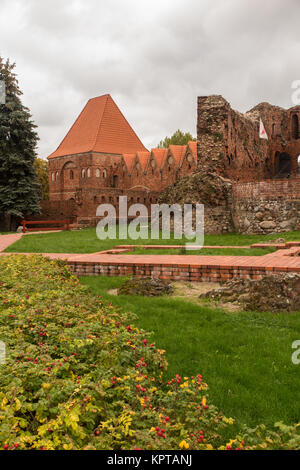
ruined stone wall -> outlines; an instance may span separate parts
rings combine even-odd
[[[299,127],[300,117],[300,106],[288,110],[265,103],[260,104],[244,114],[232,109],[229,103],[221,95],[212,95],[207,97],[198,97],[197,144],[198,162],[199,169],[205,165],[211,170],[235,181],[256,181],[290,175],[295,176],[299,170],[297,161],[300,153],[300,131]],[[259,125],[261,117],[268,136],[268,140],[260,139],[259,134]],[[285,161],[288,157],[290,161],[288,166]]]
[[[240,233],[262,233],[262,234],[292,230],[300,230],[300,176],[299,178],[280,180],[272,180],[260,182],[252,182],[240,184],[233,184],[233,192],[232,215],[235,230]]]

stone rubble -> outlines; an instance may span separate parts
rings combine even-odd
[[[220,287],[199,296],[199,298],[206,298],[223,303],[237,303],[245,310],[267,311],[274,312],[291,312],[300,310],[300,275],[296,273],[281,273],[267,276],[259,280],[247,279],[230,280]]]

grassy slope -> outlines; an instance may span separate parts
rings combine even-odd
[[[153,240],[149,238],[148,240],[133,240],[129,239],[123,240],[98,240],[95,228],[89,228],[77,231],[37,234],[26,235],[7,249],[6,252],[15,252],[74,253],[90,253],[109,249],[119,244],[184,244],[186,240],[175,240],[171,238],[170,240]],[[233,234],[205,235],[205,245],[245,246],[257,242],[273,240],[283,236],[286,240],[300,240],[300,230],[293,232],[285,232],[280,234],[266,235],[244,235],[232,233]]]
[[[224,413],[252,426],[262,422],[268,425],[280,420],[287,423],[299,422],[300,414],[300,403],[297,399],[300,383],[299,367],[291,363],[292,345],[293,340],[300,339],[300,311],[296,314],[286,314],[227,312],[220,309],[214,309],[207,306],[173,298],[141,298],[133,296],[114,296],[107,293],[107,289],[116,288],[123,282],[123,278],[86,277],[81,279],[82,283],[89,286],[92,291],[102,296],[125,311],[132,311],[138,315],[137,326],[154,332],[153,337],[158,347],[165,349],[169,367],[168,372],[169,378],[176,373],[184,375],[202,373],[210,386],[210,395],[215,403]]]

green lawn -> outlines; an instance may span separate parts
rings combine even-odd
[[[36,234],[32,234],[24,236],[5,251],[10,252],[24,252],[65,253],[90,253],[109,249],[119,244],[176,244],[178,245],[186,243],[184,239],[180,240],[175,239],[165,240],[161,239],[157,240],[150,239],[146,240],[117,239],[113,240],[108,239],[103,241],[97,238],[95,228],[90,228],[77,231],[65,231],[52,233]],[[300,240],[300,231],[284,232],[280,234],[265,235],[244,235],[233,233],[229,234],[205,235],[205,245],[240,246],[246,246],[257,242],[275,240],[280,237],[290,240]]]
[[[269,425],[281,420],[288,424],[300,422],[300,403],[298,399],[300,386],[300,367],[291,363],[292,350],[291,345],[294,340],[300,339],[300,312],[293,314],[279,314],[248,312],[230,312],[215,308],[210,308],[206,304],[168,297],[162,298],[148,298],[133,296],[114,296],[107,293],[108,289],[117,288],[125,278],[99,277],[82,277],[81,282],[89,287],[93,293],[102,295],[105,299],[124,310],[134,312],[137,316],[136,325],[154,333],[152,337],[158,347],[166,350],[166,355],[169,365],[167,375],[171,377],[178,373],[184,376],[202,373],[210,388],[210,395],[214,402],[226,415],[236,418],[237,422],[253,426],[262,422]]]
[[[133,251],[125,252],[121,254],[127,255],[138,254],[143,255],[152,254],[165,255],[163,254],[174,255],[214,255],[246,256],[259,256],[274,252],[277,249],[271,248],[266,249],[256,248],[213,248],[206,249],[204,248],[200,250],[186,250],[185,248],[177,249],[146,249],[138,248]]]

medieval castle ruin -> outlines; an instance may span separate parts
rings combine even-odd
[[[48,217],[70,217],[76,225],[93,225],[97,222],[96,209],[100,203],[110,203],[117,207],[119,195],[127,195],[129,205],[139,202],[148,205],[157,202],[165,191],[185,181],[187,193],[189,180],[202,175],[202,184],[209,184],[204,174],[210,174],[211,179],[226,184],[226,197],[221,198],[216,194],[212,196],[211,203],[206,206],[206,230],[212,232],[236,231],[244,233],[266,233],[300,229],[300,106],[287,110],[263,102],[244,114],[235,111],[223,97],[218,95],[198,97],[197,142],[191,142],[183,146],[171,146],[167,149],[146,149],[109,94],[89,100],[72,127],[57,149],[49,157],[50,202],[42,202],[43,216]],[[264,124],[268,139],[260,139],[259,134],[260,119]],[[199,187],[199,202],[201,202],[201,181]]]

